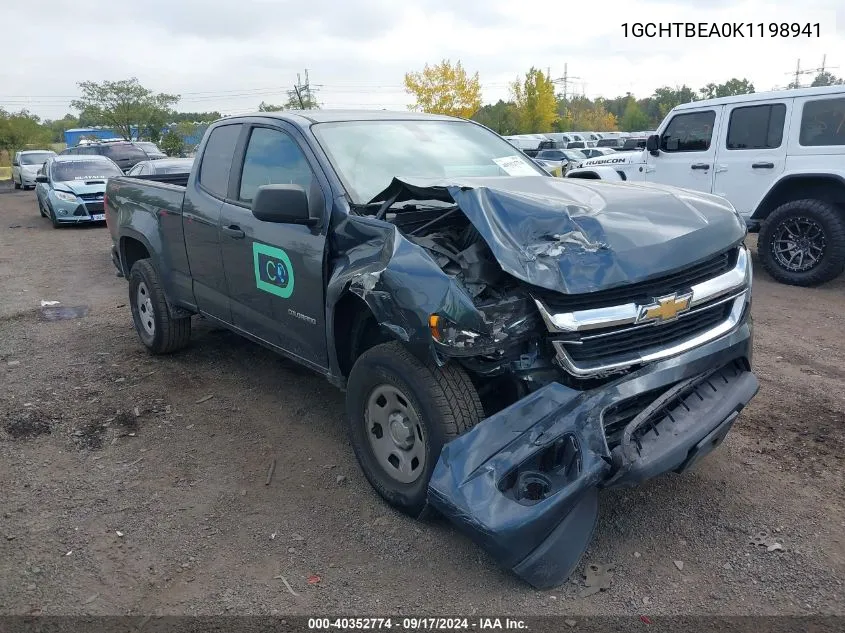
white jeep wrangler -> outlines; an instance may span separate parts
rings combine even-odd
[[[845,85],[723,97],[679,105],[668,114],[643,151],[617,154],[586,160],[566,175],[571,178],[586,178],[622,181],[647,181],[713,193],[729,200],[746,222],[751,232],[759,231],[758,252],[761,263],[774,278],[789,285],[812,286],[834,279],[845,269]]]

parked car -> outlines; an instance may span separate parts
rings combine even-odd
[[[154,354],[172,353],[190,343],[192,316],[197,314],[295,360],[345,389],[351,443],[365,476],[388,503],[415,517],[430,505],[461,527],[503,565],[539,588],[566,582],[590,541],[598,515],[598,488],[633,485],[664,472],[686,470],[720,443],[759,386],[751,370],[751,259],[743,244],[747,229],[729,202],[715,196],[671,188],[552,178],[502,138],[470,120],[408,112],[325,110],[228,116],[207,128],[192,170],[180,185],[132,177],[109,178],[105,204],[115,266],[128,280],[129,307],[141,344]]]
[[[601,148],[620,149],[624,146],[625,138],[620,136],[614,136],[610,137],[605,137],[601,139],[596,142],[596,147]]]
[[[593,148],[586,148],[578,150],[586,156],[586,158],[593,158],[607,155],[612,154],[616,152],[614,149],[605,147],[595,147]]]
[[[628,151],[641,150],[645,148],[647,139],[646,137],[636,137],[632,136],[625,139],[623,145],[617,150],[621,152]]]
[[[12,176],[13,184],[15,189],[22,189],[34,188],[36,184],[35,178],[38,171],[45,161],[50,157],[56,155],[56,152],[49,150],[26,150],[16,152],[13,158],[12,165]]]
[[[758,254],[762,265],[778,282],[809,287],[833,280],[845,270],[845,86],[832,86],[731,96],[679,105],[668,114],[654,135],[648,137],[646,150],[589,160],[568,176],[617,180],[623,175],[626,179],[662,183],[715,194],[730,200],[753,232],[758,232]]]
[[[562,173],[566,173],[567,170],[573,168],[578,165],[586,159],[586,155],[582,153],[582,150],[564,149],[549,149],[542,150],[536,155],[536,159],[542,164],[551,168],[560,168]]]
[[[151,160],[167,158],[167,154],[160,149],[155,143],[146,141],[134,141],[133,144],[141,149]]]
[[[126,174],[132,176],[158,175],[167,174],[189,174],[194,160],[193,158],[164,158],[162,159],[143,161],[136,164]]]
[[[59,155],[47,159],[36,176],[36,196],[40,216],[49,218],[55,228],[67,224],[78,224],[105,221],[103,198],[108,178],[123,175],[119,167],[110,159],[97,155],[89,156]]]
[[[100,155],[110,159],[126,172],[139,162],[149,160],[147,154],[133,143],[128,141],[90,141],[62,151],[61,155],[86,156]]]

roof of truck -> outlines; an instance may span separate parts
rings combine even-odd
[[[782,99],[811,96],[819,96],[841,94],[845,94],[845,86],[837,85],[835,86],[815,87],[775,91],[752,93],[695,101],[676,106],[675,110],[697,109],[703,106],[714,106],[742,102],[748,102],[772,99]]]
[[[433,119],[446,120],[462,120],[457,118],[443,115],[405,111],[394,111],[370,109],[349,110],[339,109],[317,109],[313,110],[289,110],[270,112],[258,112],[230,117],[226,118],[237,119],[255,117],[263,117],[276,118],[302,124],[346,121],[387,120],[403,119],[408,120],[429,120]]]

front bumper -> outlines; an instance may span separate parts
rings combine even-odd
[[[79,200],[73,202],[63,200],[51,195],[50,198],[50,204],[58,222],[62,224],[84,224],[96,222],[97,223],[105,222],[104,210],[102,201],[90,201],[90,202]]]
[[[598,488],[635,485],[664,472],[686,470],[723,441],[741,409],[758,393],[758,381],[749,369],[752,352],[752,329],[750,318],[728,335],[683,354],[648,365],[606,385],[583,393],[553,382],[484,421],[444,447],[429,485],[429,502],[490,553],[497,562],[537,588],[550,588],[567,580],[590,542],[598,515]],[[625,411],[626,403],[642,402],[629,419],[617,416],[625,425],[609,444],[606,428],[611,412]]]

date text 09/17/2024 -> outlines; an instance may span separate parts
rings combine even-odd
[[[431,630],[523,630],[528,628],[527,624],[523,619],[506,617],[476,617],[472,618],[460,617],[404,617],[400,618],[382,617],[317,617],[308,619],[308,630],[365,630],[394,629],[402,631]]]
[[[820,37],[820,23],[771,22],[767,23],[735,22],[718,23],[714,22],[637,22],[621,24],[624,37],[646,38],[777,38]]]

